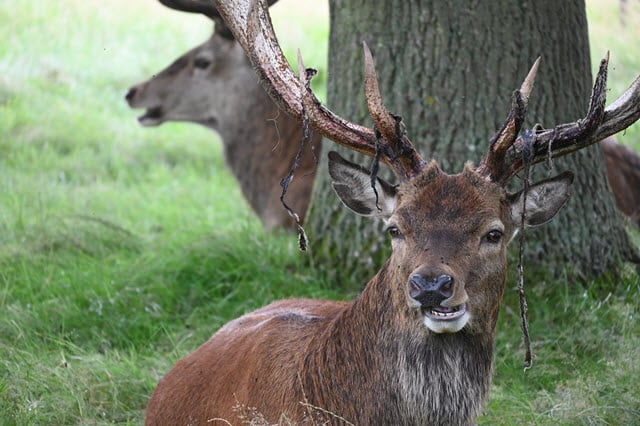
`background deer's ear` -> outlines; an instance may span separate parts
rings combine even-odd
[[[332,187],[342,202],[351,210],[360,215],[388,218],[393,213],[396,203],[397,190],[395,186],[379,178],[376,179],[376,190],[378,194],[378,199],[376,205],[376,195],[371,185],[371,176],[368,170],[341,157],[337,152],[332,151],[328,153],[329,161],[329,173],[333,180]]]
[[[574,176],[572,172],[567,171],[547,180],[541,181],[529,187],[526,199],[525,225],[532,227],[538,226],[547,222],[553,218],[563,206],[570,197],[570,191]],[[520,223],[523,209],[523,190],[517,193],[511,194],[507,197],[511,207],[511,216],[513,221],[518,224]]]

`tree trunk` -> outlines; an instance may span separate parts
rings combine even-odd
[[[488,140],[503,123],[510,108],[512,91],[519,87],[536,57],[543,57],[530,101],[525,128],[541,123],[547,127],[581,118],[587,109],[592,83],[585,5],[583,0],[560,1],[504,0],[499,2],[419,0],[398,0],[379,2],[360,0],[330,0],[331,15],[327,104],[336,113],[356,123],[370,124],[364,96],[362,40],[366,41],[374,54],[382,96],[389,110],[403,118],[409,136],[423,156],[437,159],[443,169],[450,173],[460,172],[465,161],[479,162],[488,145]],[[572,170],[577,174],[570,204],[551,223],[527,234],[526,253],[528,270],[539,268],[564,274],[569,278],[587,279],[614,267],[633,251],[606,182],[604,161],[599,147],[595,146],[553,162],[554,171]],[[318,175],[307,225],[314,263],[328,266],[335,280],[357,286],[365,282],[388,255],[389,244],[379,224],[372,224],[368,218],[357,217],[341,205],[331,188],[324,157]],[[325,141],[325,153],[333,149],[366,166],[372,161]],[[533,174],[533,181],[549,173],[542,165]],[[516,178],[514,184],[522,187],[522,182]]]

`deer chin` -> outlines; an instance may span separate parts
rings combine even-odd
[[[459,331],[466,325],[470,318],[466,303],[452,308],[442,306],[432,307],[422,307],[422,311],[425,325],[428,329],[435,333],[454,333]]]
[[[152,127],[160,125],[164,122],[164,114],[163,110],[161,106],[156,107],[148,108],[142,116],[138,117],[138,121],[142,126],[147,127]]]

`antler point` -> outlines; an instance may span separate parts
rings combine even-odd
[[[541,56],[538,57],[532,66],[521,86],[520,89],[523,101],[527,104],[534,84],[537,73],[541,59]]]

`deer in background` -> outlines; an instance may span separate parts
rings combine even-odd
[[[298,424],[426,425],[473,425],[487,397],[491,380],[496,323],[506,281],[507,247],[520,226],[539,226],[552,219],[569,197],[573,176],[569,171],[529,186],[527,190],[508,194],[505,187],[515,174],[549,157],[569,154],[624,129],[640,117],[640,77],[614,105],[605,109],[607,59],[602,61],[586,118],[549,129],[520,132],[538,64],[537,60],[520,89],[514,93],[510,116],[493,138],[482,162],[476,167],[468,165],[458,174],[446,174],[434,160],[423,160],[410,141],[399,118],[387,112],[379,92],[372,56],[365,44],[365,92],[375,131],[338,117],[319,102],[309,87],[310,73],[299,60],[300,77],[293,73],[279,47],[263,0],[218,1],[218,7],[239,43],[243,46],[277,102],[292,116],[310,121],[316,130],[336,143],[378,159],[393,171],[400,183],[396,186],[375,177],[375,190],[369,171],[344,159],[334,152],[329,153],[329,168],[335,192],[347,207],[359,215],[381,217],[386,223],[393,250],[390,257],[353,302],[295,299],[279,301],[229,322],[193,353],[179,361],[157,386],[146,409],[146,424],[197,424],[247,422]]]
[[[294,224],[279,201],[281,191],[279,181],[289,172],[286,167],[298,150],[302,134],[300,124],[292,117],[278,113],[277,107],[253,77],[250,64],[239,50],[231,34],[212,4],[195,0],[159,0],[172,9],[203,14],[215,21],[214,33],[208,41],[184,54],[171,65],[147,81],[131,87],[126,98],[132,108],[147,108],[147,112],[138,119],[143,126],[156,126],[166,121],[183,121],[194,122],[220,132],[225,149],[225,158],[231,170],[240,183],[243,194],[266,228],[289,227]],[[618,209],[628,216],[636,226],[640,226],[640,154],[616,142],[614,138],[608,138],[601,143],[605,158],[608,178]],[[300,180],[287,193],[293,209],[304,219],[311,197],[316,164],[312,151],[306,150],[301,153]],[[318,153],[322,140],[318,134],[311,140]]]
[[[214,32],[206,42],[186,53],[149,80],[131,87],[126,95],[127,102],[133,108],[146,108],[145,113],[137,119],[144,126],[157,126],[167,121],[188,121],[200,124],[218,132],[222,138],[225,162],[239,183],[243,195],[262,222],[264,229],[292,227],[294,222],[280,201],[282,190],[279,181],[288,175],[290,166],[298,151],[302,137],[302,127],[297,120],[281,112],[259,83],[259,79],[242,49],[218,14],[213,2],[198,0],[159,0],[166,6],[176,10],[203,14],[214,21]],[[321,135],[311,137],[312,149],[301,149],[296,181],[287,189],[286,202],[303,220],[309,204],[316,170],[316,158],[321,146]],[[270,5],[278,0],[270,0]]]

